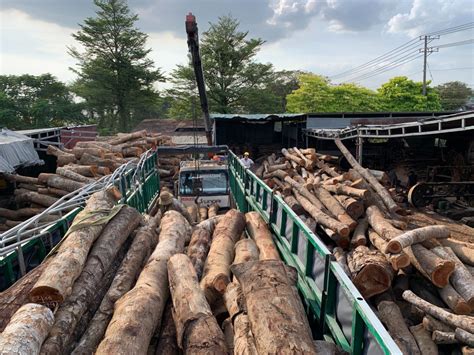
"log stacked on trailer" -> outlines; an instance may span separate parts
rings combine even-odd
[[[5,329],[0,338],[0,349],[5,353],[16,352],[38,354],[64,353],[81,354],[179,353],[252,354],[267,352],[317,354],[307,317],[295,286],[297,278],[295,270],[282,263],[267,224],[255,211],[245,215],[235,210],[201,221],[191,235],[191,226],[181,213],[171,210],[153,217],[142,218],[137,211],[129,207],[122,207],[117,213],[112,206],[113,191],[104,191],[91,195],[83,214],[77,217],[57,252],[0,296],[0,301],[10,302],[9,323],[4,323]],[[210,303],[207,294],[211,289],[213,295]],[[246,239],[245,228],[251,238]],[[12,297],[20,302],[13,304]],[[83,223],[86,218],[92,223]],[[187,253],[183,253],[188,242]],[[157,336],[155,345],[152,339]]]
[[[469,346],[474,333],[473,327],[468,329],[452,325],[436,312],[432,314],[417,307],[417,298],[401,296],[405,290],[410,290],[434,307],[439,307],[450,314],[466,316],[470,319],[474,316],[473,294],[474,290],[474,229],[432,214],[408,210],[394,201],[384,173],[362,168],[340,141],[336,140],[337,145],[352,168],[343,172],[336,163],[337,158],[317,154],[314,149],[283,148],[280,154],[269,155],[256,170],[258,175],[302,218],[312,231],[317,233],[334,253],[336,259],[364,297],[374,304],[382,321],[404,353],[427,353],[434,345],[449,342],[455,347]],[[442,334],[424,325],[423,317],[427,315],[434,316],[435,320],[451,327],[437,328]]]

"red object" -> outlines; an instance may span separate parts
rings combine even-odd
[[[77,142],[82,141],[92,141],[96,139],[97,135],[97,125],[86,125],[84,126],[78,126],[68,127],[61,129],[60,134],[60,140],[63,145],[69,149],[73,148]]]

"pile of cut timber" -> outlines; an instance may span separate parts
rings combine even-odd
[[[451,344],[449,349],[473,346],[474,296],[474,229],[457,223],[420,212],[409,211],[395,202],[390,188],[386,186],[387,179],[383,172],[363,169],[340,141],[336,139],[336,144],[353,169],[344,172],[336,165],[337,157],[319,154],[313,149],[282,149],[280,155],[272,154],[266,158],[256,172],[292,209],[310,228],[320,236],[333,253],[336,259],[364,297],[374,304],[382,321],[404,353],[430,353],[433,348],[438,352],[438,344]],[[451,317],[465,319],[467,323],[459,324],[450,322]],[[449,342],[436,331],[449,332]],[[426,302],[425,308],[421,307],[420,298]]]
[[[171,144],[170,137],[157,134],[150,134],[145,131],[139,131],[127,134],[120,134],[96,141],[85,141],[79,142],[71,149],[60,149],[54,146],[48,146],[47,154],[55,156],[57,160],[57,168],[55,173],[42,173],[37,177],[8,174],[4,175],[5,179],[15,184],[14,196],[11,200],[9,208],[0,208],[0,233],[5,231],[38,214],[62,197],[98,179],[104,175],[108,175],[121,165],[131,160],[136,160],[145,151],[160,145]],[[42,223],[53,221],[60,217],[52,215],[42,219]]]
[[[0,339],[0,353],[12,353],[19,352],[33,354],[179,354],[232,354],[295,353],[316,354],[318,349],[325,349],[325,354],[339,353],[334,344],[313,340],[307,317],[295,286],[297,278],[295,271],[281,261],[269,230],[262,218],[254,212],[244,214],[232,209],[224,215],[204,219],[193,228],[182,214],[173,210],[144,218],[133,208],[123,207],[110,219],[110,213],[117,197],[117,191],[112,189],[94,194],[74,223],[58,250],[37,269],[28,274],[0,296],[0,304],[4,305],[3,301],[22,300],[3,308],[4,313],[9,313],[10,322],[4,322]],[[250,238],[245,238],[245,228]],[[73,227],[80,221],[80,227]]]

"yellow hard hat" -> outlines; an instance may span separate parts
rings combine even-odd
[[[249,156],[249,154],[250,153],[246,152],[245,151],[244,156]]]

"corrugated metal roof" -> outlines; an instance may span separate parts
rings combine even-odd
[[[299,113],[295,114],[286,113],[270,114],[221,114],[215,113],[210,115],[212,119],[216,120],[220,120],[253,121],[255,120],[264,121],[289,120],[302,119],[306,118],[306,114]]]

